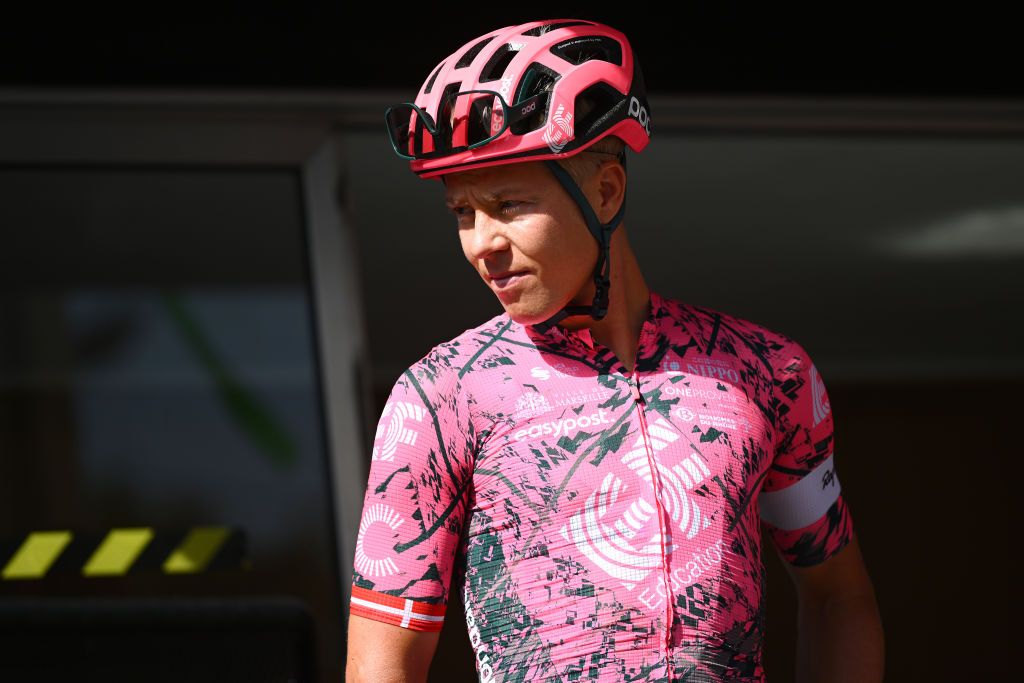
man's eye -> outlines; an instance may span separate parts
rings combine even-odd
[[[450,207],[450,211],[459,219],[469,215],[470,211],[469,207],[461,206],[453,206],[455,207]]]
[[[510,201],[502,201],[500,205],[500,210],[504,213],[511,213],[518,209],[522,202],[516,201]]]

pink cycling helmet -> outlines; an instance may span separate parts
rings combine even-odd
[[[499,29],[470,41],[439,64],[419,90],[414,102],[390,108],[386,117],[393,146],[420,177],[431,178],[450,172],[514,162],[564,158],[576,154],[607,135],[616,135],[638,153],[648,144],[650,133],[649,109],[641,70],[625,35],[609,26],[589,21],[567,19],[531,22]]]
[[[532,22],[496,30],[467,43],[436,67],[413,101],[390,107],[385,115],[389,136],[397,154],[410,161],[411,169],[422,178],[442,177],[447,173],[517,162],[542,161],[574,200],[599,248],[593,275],[595,290],[591,306],[566,306],[535,328],[545,331],[569,315],[588,315],[599,321],[607,314],[609,304],[611,235],[624,216],[625,200],[609,223],[600,222],[578,184],[556,160],[578,154],[606,136],[615,135],[636,152],[643,151],[650,139],[650,116],[641,69],[624,34],[608,26],[589,21],[568,19]]]

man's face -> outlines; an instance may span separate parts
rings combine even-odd
[[[446,175],[446,204],[456,217],[461,244],[467,260],[497,297],[511,318],[521,324],[532,324],[544,321],[570,302],[588,305],[593,295],[592,273],[597,259],[597,244],[587,229],[577,205],[541,161],[508,164]],[[593,190],[584,182],[583,189],[588,196]]]

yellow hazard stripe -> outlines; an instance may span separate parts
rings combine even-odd
[[[202,571],[220,548],[229,535],[229,529],[222,527],[197,527],[192,529],[184,540],[168,557],[162,566],[165,573],[193,573]]]
[[[131,529],[114,529],[110,531],[83,568],[82,573],[87,576],[106,576],[123,575],[128,571],[138,556],[153,537],[153,531],[149,528],[133,528]]]
[[[36,532],[29,535],[3,569],[2,579],[21,579],[40,578],[44,576],[50,567],[71,540],[72,534],[68,531],[54,531],[50,532]]]

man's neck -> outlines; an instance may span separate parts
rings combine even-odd
[[[573,330],[589,326],[591,338],[610,349],[631,373],[634,367],[641,329],[649,314],[650,290],[644,279],[634,255],[622,233],[618,245],[614,240],[611,251],[612,259],[610,278],[609,308],[605,317],[598,321],[585,316],[575,316],[566,321]],[[594,291],[590,288],[590,297]]]

